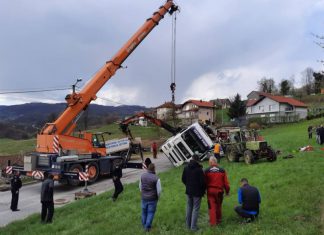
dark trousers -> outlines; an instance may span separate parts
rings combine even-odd
[[[43,222],[47,222],[51,223],[52,221],[53,216],[54,212],[54,202],[42,202],[41,220]],[[47,219],[46,217],[47,215]]]
[[[216,188],[208,188],[207,193],[208,206],[209,212],[210,224],[211,226],[216,225],[221,223],[222,213],[222,212],[223,192]]]
[[[117,178],[113,179],[115,190],[113,196],[114,199],[117,199],[118,195],[123,191],[123,186],[121,182],[119,177],[115,177]]]
[[[15,210],[17,210],[17,208],[19,197],[19,191],[17,190],[12,191],[14,190],[11,191],[12,194],[11,205],[10,209],[14,211]]]
[[[252,220],[256,218],[258,215],[258,213],[254,215],[252,215],[246,212],[247,211],[243,209],[242,206],[239,206],[235,207],[235,210],[238,215],[244,218],[251,218]]]
[[[217,159],[217,163],[220,163],[221,158],[219,153],[214,153],[214,157]]]
[[[312,139],[312,132],[309,132],[308,135],[309,139]]]

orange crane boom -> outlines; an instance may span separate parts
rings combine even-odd
[[[58,152],[58,149],[70,150],[81,154],[97,152],[105,156],[105,149],[94,149],[91,142],[92,134],[86,134],[79,138],[71,136],[72,133],[76,126],[76,122],[82,113],[87,107],[91,101],[97,99],[96,94],[116,72],[127,58],[152,30],[164,16],[167,12],[171,14],[179,8],[170,0],[169,0],[155,12],[152,17],[148,19],[111,59],[101,68],[84,88],[79,92],[74,91],[66,96],[66,100],[68,105],[64,112],[60,115],[54,123],[47,123],[37,137],[37,144],[36,151],[46,153],[54,153]]]

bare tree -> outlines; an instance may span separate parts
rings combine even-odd
[[[258,88],[259,86],[258,90],[264,92],[268,93],[272,93],[276,91],[277,89],[275,85],[275,82],[273,78],[268,78],[264,77],[260,79],[257,83],[258,83]]]
[[[314,75],[313,77],[314,70],[312,68],[308,67],[303,71],[301,72],[303,88],[306,94],[309,95],[314,91]]]

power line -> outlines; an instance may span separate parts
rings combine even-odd
[[[113,100],[101,97],[96,97],[105,101],[106,101],[118,104],[122,105],[126,105],[127,107],[128,104],[121,103]]]
[[[69,90],[72,88],[53,88],[51,89],[39,89],[29,90],[15,91],[11,91],[1,92],[0,90],[0,95],[3,94],[14,94],[29,93],[36,93],[43,92],[54,91],[65,90]]]

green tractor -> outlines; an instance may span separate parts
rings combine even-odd
[[[271,162],[276,160],[277,158],[276,152],[272,149],[262,137],[258,135],[257,131],[253,130],[243,130],[239,128],[233,128],[229,129],[225,129],[221,130],[223,138],[225,136],[227,137],[221,141],[224,151],[228,161],[233,162],[238,162],[242,157],[246,164],[251,164],[260,159],[265,158]]]

